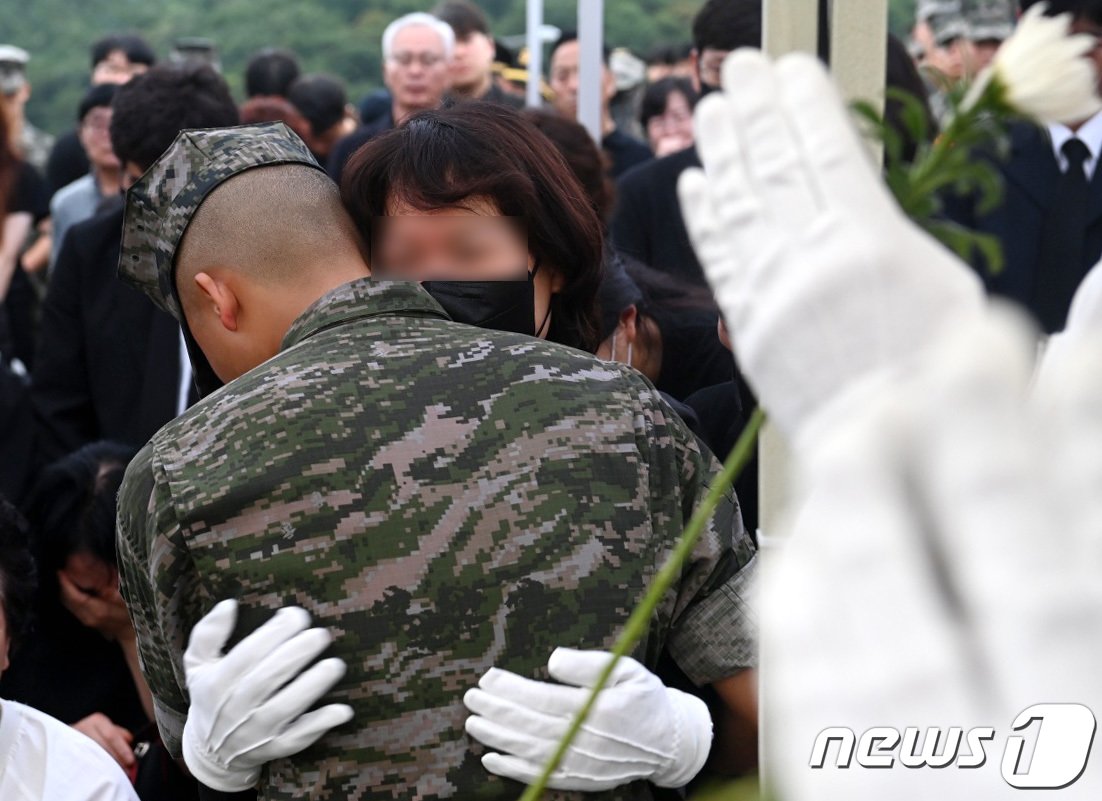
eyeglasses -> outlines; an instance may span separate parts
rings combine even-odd
[[[403,67],[409,67],[415,62],[426,68],[430,68],[444,61],[444,56],[438,53],[428,52],[414,53],[406,51],[391,54],[389,60]]]

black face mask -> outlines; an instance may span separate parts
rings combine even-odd
[[[526,280],[468,281],[425,281],[421,285],[443,308],[454,321],[482,328],[538,337],[547,321],[537,330],[534,313],[534,278],[538,268],[538,264]]]
[[[698,99],[717,91],[721,91],[722,86],[710,84],[700,80],[700,94]]]

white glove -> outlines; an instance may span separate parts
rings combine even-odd
[[[1047,374],[1052,372],[1067,373],[1074,372],[1082,363],[1065,365],[1060,362],[1074,362],[1078,357],[1075,353],[1082,341],[1098,340],[1102,335],[1102,263],[1091,269],[1080,284],[1072,300],[1065,329],[1049,337],[1038,373],[1038,392],[1046,394]]]
[[[1027,396],[1035,332],[992,313],[947,335],[917,366],[912,375],[865,397],[802,458],[808,499],[796,516],[778,565],[765,583],[763,645],[771,668],[764,705],[771,722],[765,752],[778,796],[793,801],[828,798],[909,800],[936,798],[1000,799],[1008,797],[1002,761],[1013,722],[1024,709],[1038,703],[1071,702],[1102,710],[1096,667],[1102,657],[1102,595],[1099,590],[1097,532],[1077,523],[1102,491],[1080,486],[1080,469],[1059,470],[1056,457],[1068,463],[1069,447],[1083,457],[1092,452],[1095,478],[1102,477],[1102,426],[1069,425],[1071,406],[1047,428]],[[832,749],[824,769],[810,769],[809,756],[818,735],[828,727],[847,727],[859,738],[872,727],[926,731],[927,726],[996,729],[983,768],[905,768],[900,762],[901,744],[890,769],[836,768]],[[1099,772],[1091,767],[1068,791],[1068,798],[1096,798],[1102,790]]]
[[[193,629],[183,659],[191,702],[183,735],[183,752],[186,764],[194,776],[207,787],[225,792],[238,792],[255,786],[264,763],[295,754],[317,741],[327,731],[352,719],[352,707],[335,703],[307,713],[307,709],[317,702],[345,673],[345,662],[334,657],[305,668],[329,646],[332,637],[324,628],[309,629],[310,617],[305,610],[294,606],[282,609],[223,656],[222,650],[233,631],[237,614],[236,600],[225,600],[216,605]]]
[[[662,685],[662,681],[634,659],[621,658],[583,726],[548,784],[553,789],[583,791],[607,790],[632,781],[646,779],[661,787],[679,787],[688,783],[703,767],[711,747],[712,723],[706,704],[696,697]],[[606,652],[557,648],[548,660],[548,673],[563,685],[532,680],[492,667],[464,697],[464,703],[474,713],[466,720],[466,732],[484,744],[505,753],[485,753],[481,762],[489,772],[525,783],[535,782],[612,655]]]
[[[887,369],[899,369],[941,329],[982,306],[982,286],[968,267],[904,217],[878,176],[834,87],[818,59],[802,54],[787,55],[774,66],[761,52],[741,50],[728,57],[722,70],[725,92],[708,95],[696,107],[694,129],[704,170],[686,170],[678,186],[687,229],[725,318],[741,368],[772,419],[794,444],[814,422],[844,391]]]

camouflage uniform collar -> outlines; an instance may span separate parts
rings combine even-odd
[[[435,316],[444,319],[449,319],[446,313],[419,283],[411,281],[383,281],[365,277],[342,285],[331,291],[311,305],[296,319],[282,340],[281,350],[287,350],[319,332],[356,319],[384,315]]]

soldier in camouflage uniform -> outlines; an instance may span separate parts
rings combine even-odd
[[[320,169],[299,140],[279,124],[184,133],[128,194],[120,274],[181,321],[196,358],[211,357],[197,372],[229,382],[159,431],[131,463],[119,498],[118,542],[121,579],[165,743],[177,755],[188,702],[181,658],[192,626],[221,598],[239,599],[238,634],[248,633],[283,605],[300,605],[336,635],[330,654],[345,659],[349,671],[325,699],[352,705],[356,717],[295,757],[270,762],[259,780],[259,798],[373,799],[516,798],[520,785],[487,774],[478,760],[484,748],[464,733],[463,695],[492,665],[539,679],[554,647],[608,648],[668,554],[718,468],[644,377],[627,367],[536,339],[455,324],[417,283],[373,281],[361,259],[355,281],[339,271],[312,277],[316,288],[274,352],[232,366],[208,332],[226,308],[185,301],[177,254],[191,246],[184,233],[204,202],[238,182],[257,200],[249,215],[280,214],[302,201],[251,189],[259,174]],[[756,663],[754,616],[744,599],[756,553],[730,492],[709,523],[677,585],[670,590],[633,655],[651,669],[665,651],[698,686],[720,682]],[[650,798],[651,786],[637,781],[598,797]],[[309,226],[313,208],[292,209]]]

